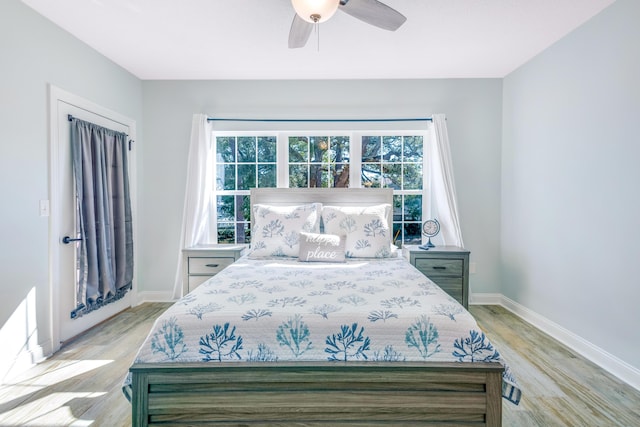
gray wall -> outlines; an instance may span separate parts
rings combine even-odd
[[[640,3],[636,0],[618,0],[609,8],[504,79],[502,199],[502,293],[635,367],[640,368],[638,344],[640,337],[640,280],[637,267],[640,260],[640,166],[640,82],[640,24]]]
[[[48,218],[39,216],[39,200],[48,199],[48,83],[140,121],[142,90],[140,81],[73,37],[34,12],[18,0],[1,0],[0,5],[0,130],[0,198],[1,202],[0,215],[0,327],[4,333],[14,336],[25,335],[26,325],[15,331],[7,331],[7,321],[25,299],[30,290],[35,289],[36,307],[28,307],[31,312],[37,312],[38,339],[40,343],[49,339],[48,242]],[[21,348],[11,343],[0,348],[0,360],[11,360],[16,354],[6,354],[12,349]],[[0,379],[4,372],[0,364]]]
[[[499,292],[500,151],[501,147],[502,81],[498,79],[456,80],[271,81],[145,81],[143,85],[145,142],[141,155],[142,165],[140,200],[141,235],[139,267],[141,291],[170,291],[173,287],[177,260],[185,182],[188,146],[192,114],[198,112],[224,117],[279,117],[283,118],[310,117],[324,118],[347,117],[422,117],[441,112],[447,115],[463,235],[465,245],[471,252],[472,261],[477,263],[477,274],[470,276],[472,292]]]

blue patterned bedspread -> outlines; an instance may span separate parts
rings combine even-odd
[[[299,262],[295,259],[269,259],[253,260],[245,256],[178,301],[159,317],[136,357],[135,362],[187,362],[298,361],[376,361],[501,362],[505,367],[503,378],[503,397],[518,405],[521,394],[514,377],[498,351],[479,328],[474,318],[455,300],[417,270],[404,258],[376,259],[355,259],[335,264]],[[123,389],[130,398],[130,377],[126,378]]]

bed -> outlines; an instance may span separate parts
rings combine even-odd
[[[501,426],[503,398],[517,404],[521,393],[505,361],[464,308],[402,258],[389,245],[392,191],[379,189],[262,189],[251,191],[252,230],[271,230],[253,235],[252,251],[171,306],[156,322],[131,367],[122,389],[132,402],[133,426],[172,425],[448,425]],[[354,229],[366,228],[374,238],[365,241],[361,234],[334,234],[338,220]],[[273,235],[285,236],[286,244],[274,246]],[[290,227],[300,230],[295,240]]]

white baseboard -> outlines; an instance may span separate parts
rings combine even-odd
[[[0,385],[4,384],[21,374],[45,359],[53,353],[53,348],[50,340],[35,346],[30,350],[21,352],[17,355],[0,359]],[[173,294],[170,290],[169,292],[140,292],[133,294],[132,305],[138,305],[145,302],[173,302]]]
[[[502,305],[503,295],[498,293],[480,293],[482,294],[475,293],[471,293],[469,300],[469,304],[474,305]]]
[[[137,305],[147,302],[176,302],[173,298],[173,291],[168,291],[166,292],[137,292],[136,297],[134,304]]]
[[[620,359],[570,331],[539,314],[501,294],[489,293],[485,294],[471,294],[471,304],[478,305],[500,305],[581,355],[636,389],[640,391],[640,370],[632,366]]]
[[[32,350],[24,351],[17,355],[14,359],[9,361],[5,360],[0,361],[0,384],[5,384],[35,365],[45,359],[45,353],[43,347],[38,345],[33,348]]]

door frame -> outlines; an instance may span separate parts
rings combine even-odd
[[[49,222],[49,296],[50,328],[49,332],[51,339],[49,352],[45,347],[45,354],[52,354],[59,350],[61,345],[59,297],[60,278],[61,272],[59,267],[61,246],[60,242],[63,231],[60,223],[63,212],[59,187],[60,168],[59,159],[60,152],[59,147],[62,142],[59,139],[59,103],[62,102],[122,124],[129,128],[128,139],[135,142],[136,136],[136,121],[117,112],[110,110],[95,103],[50,84],[49,89],[49,186],[48,190],[50,207]],[[137,191],[135,143],[129,153],[129,178],[133,228],[133,237],[135,243],[137,232],[137,219],[136,210]],[[130,291],[132,306],[137,300],[136,282],[137,270],[137,245],[134,244],[134,285]]]

